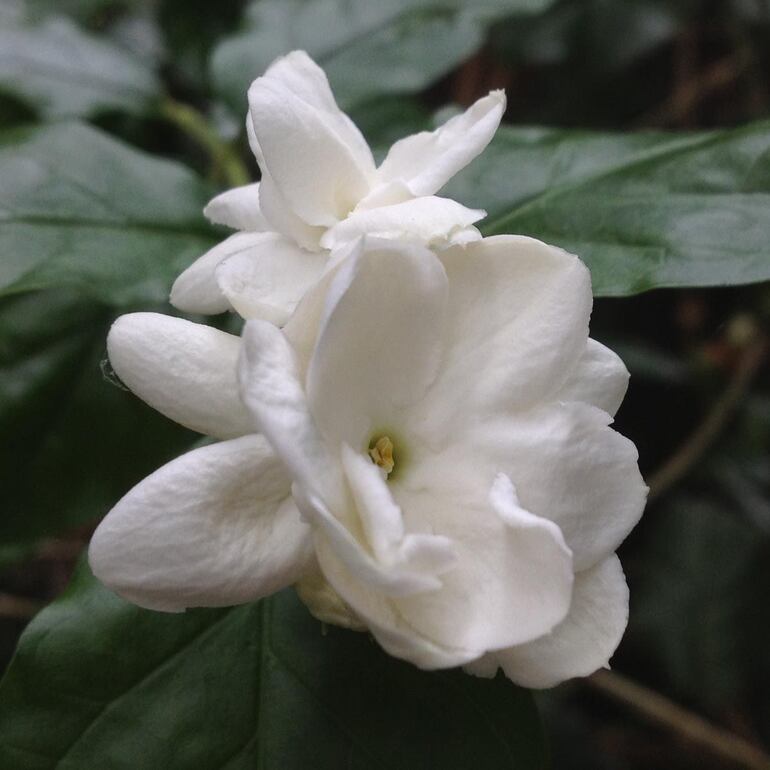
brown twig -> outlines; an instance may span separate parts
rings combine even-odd
[[[36,602],[26,598],[4,593],[0,593],[0,618],[22,619],[26,620],[31,618],[41,609],[41,605]]]
[[[615,672],[600,670],[584,681],[595,690],[627,706],[651,723],[664,727],[679,736],[698,745],[711,752],[751,770],[770,770],[770,756],[759,747],[736,735],[712,724],[703,718],[683,708],[662,695]]]
[[[648,500],[652,500],[660,496],[684,476],[697,462],[711,445],[723,428],[748,389],[765,356],[767,348],[765,338],[757,337],[747,343],[731,379],[722,395],[713,405],[705,418],[691,435],[664,464],[647,479],[650,490]]]

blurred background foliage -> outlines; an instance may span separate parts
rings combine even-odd
[[[486,153],[446,191],[490,212],[485,232],[512,231],[547,237],[588,258],[597,291],[591,334],[620,352],[632,372],[631,388],[615,425],[636,442],[654,496],[640,525],[621,549],[632,596],[630,627],[612,667],[754,745],[770,744],[770,393],[766,355],[770,309],[770,184],[770,4],[767,0],[261,0],[3,0],[0,10],[0,465],[0,663],[5,667],[30,616],[64,589],[95,523],[132,484],[197,440],[122,391],[105,362],[104,334],[114,316],[129,309],[164,310],[169,283],[181,268],[223,235],[205,223],[199,211],[211,193],[258,173],[242,135],[246,86],[277,54],[304,47],[326,68],[336,93],[380,154],[394,140],[499,86],[508,93],[507,125]],[[745,766],[657,724],[597,683],[570,683],[539,697],[556,769],[727,768]],[[690,266],[695,256],[711,267],[699,273]],[[214,322],[232,330],[234,320],[223,317]]]

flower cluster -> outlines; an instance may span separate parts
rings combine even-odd
[[[92,570],[108,587],[142,607],[165,611],[249,602],[293,584],[311,612],[324,621],[369,631],[387,652],[427,669],[464,665],[472,673],[491,676],[500,666],[515,683],[542,688],[605,666],[626,628],[629,594],[615,550],[641,516],[646,494],[633,444],[608,426],[627,389],[628,372],[616,354],[587,336],[592,300],[589,273],[577,256],[518,234],[483,238],[474,225],[485,213],[435,195],[447,181],[486,147],[503,116],[505,95],[495,91],[440,127],[396,142],[378,167],[359,129],[337,107],[324,73],[301,51],[278,60],[249,89],[248,133],[262,181],[218,195],[204,211],[210,219],[239,231],[192,264],[174,283],[170,299],[179,309],[200,314],[234,310],[246,320],[241,337],[170,316],[140,312],[118,318],[108,337],[108,353],[116,373],[135,394],[172,419],[215,440],[170,462],[133,488],[102,521],[89,547]]]

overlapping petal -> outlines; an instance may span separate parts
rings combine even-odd
[[[252,435],[195,449],[159,469],[131,490],[104,519],[95,532],[88,553],[93,573],[114,591],[142,607],[177,612],[195,606],[223,606],[251,601],[274,592],[297,580],[312,554],[309,531],[289,497],[290,477],[263,437]]]
[[[262,318],[278,325],[284,325],[302,297],[320,277],[324,269],[325,260],[317,254],[304,250],[277,233],[265,233],[260,241],[247,250],[230,256],[216,267],[216,279],[220,289],[231,305],[244,319]]]
[[[550,633],[531,642],[487,655],[465,667],[467,671],[483,676],[493,676],[499,665],[511,680],[522,686],[534,688],[548,688],[570,678],[589,675],[598,669],[607,666],[621,639],[628,620],[628,590],[620,563],[616,556],[611,556],[590,569],[576,575],[572,601],[568,616]]]
[[[482,238],[479,231],[472,225],[487,215],[483,210],[470,209],[450,199],[428,196],[389,205],[355,211],[338,224],[326,231],[320,242],[324,248],[333,249],[363,236],[398,239],[412,241],[436,248],[465,243]]]
[[[506,235],[489,238],[440,252],[439,256],[446,270],[450,289],[445,329],[445,357],[440,376],[427,396],[422,412],[438,438],[447,431],[458,431],[466,416],[474,422],[510,410],[521,410],[550,398],[565,384],[585,349],[592,298],[588,271],[579,259],[559,249],[527,237]],[[463,405],[462,414],[456,413],[459,403]]]
[[[110,363],[117,375],[136,395],[169,418],[191,429],[216,438],[232,438],[252,432],[252,420],[239,395],[237,377],[237,363],[240,347],[239,338],[208,326],[157,313],[135,313],[121,316],[113,325],[106,341]]]
[[[255,232],[239,232],[229,237],[200,257],[176,279],[171,289],[170,303],[184,312],[206,314],[217,314],[231,309],[230,303],[219,287],[215,277],[217,266],[227,258],[243,253],[248,253],[253,249],[260,249],[265,237],[265,233]]]
[[[526,412],[481,423],[467,435],[467,441],[477,449],[469,451],[476,464],[508,473],[517,489],[522,504],[527,510],[557,523],[574,555],[575,569],[582,572],[611,554],[625,538],[640,518],[646,501],[647,488],[638,469],[638,453],[633,443],[608,426],[610,419],[606,412],[584,403],[553,401]]]
[[[389,427],[401,414],[406,405],[419,401],[436,375],[442,353],[441,344],[446,312],[447,280],[441,264],[429,250],[413,244],[369,240],[341,264],[327,293],[325,309],[307,376],[307,390],[312,412],[325,439],[333,444],[347,443],[357,449],[364,449],[372,429]]]

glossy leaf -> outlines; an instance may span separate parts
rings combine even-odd
[[[140,153],[94,129],[78,124],[62,124],[5,133],[0,139],[0,295],[54,286],[69,286],[99,302],[117,307],[165,302],[173,278],[220,238],[206,223],[201,212],[211,192],[187,168]]]
[[[487,235],[512,232],[535,236],[580,255],[591,269],[595,295],[628,295],[659,287],[735,285],[770,280],[770,122],[761,122],[744,127],[689,135],[659,134],[605,134],[549,129],[503,128],[482,155],[441,193],[490,212],[480,229]]]
[[[108,593],[82,568],[67,593],[39,615],[25,631],[16,656],[0,686],[0,764],[20,770],[79,770],[85,767],[195,769],[330,770],[363,768],[529,770],[546,766],[541,732],[531,695],[502,678],[484,681],[459,672],[426,673],[384,654],[365,634],[326,628],[312,618],[290,590],[255,605],[170,615],[140,610]]]
[[[483,43],[487,24],[506,15],[537,12],[551,4],[551,0],[479,0],[471,4],[456,0],[384,0],[352,3],[347,0],[261,0],[250,5],[246,31],[226,40],[215,49],[212,60],[212,75],[215,86],[236,111],[243,112],[246,107],[246,91],[251,81],[262,73],[274,58],[295,48],[306,49],[326,71],[339,102],[345,109],[375,95],[416,92],[425,88],[474,53]]]
[[[49,17],[36,23],[28,23],[17,14],[0,13],[0,89],[21,98],[39,111],[45,118],[58,118],[64,116],[88,116],[108,110],[119,110],[134,113],[146,112],[160,93],[161,86],[153,71],[139,58],[109,40],[91,35],[64,17]]]

